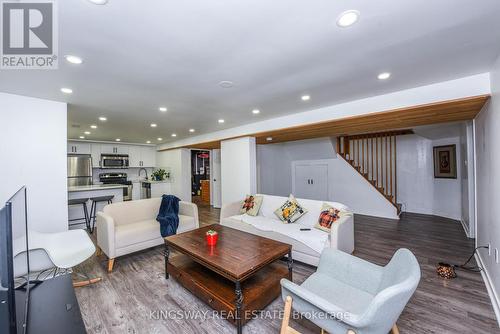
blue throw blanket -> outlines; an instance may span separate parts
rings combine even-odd
[[[160,224],[160,229],[162,237],[164,238],[168,236],[176,234],[179,223],[179,219],[178,215],[179,209],[179,203],[180,199],[173,195],[163,195],[161,205],[156,219]]]

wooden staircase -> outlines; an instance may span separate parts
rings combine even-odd
[[[397,136],[414,133],[411,129],[385,132],[355,135],[350,136],[346,135],[337,137],[337,153],[343,158],[361,175],[393,205],[396,207],[399,216],[401,212],[401,205],[397,201],[397,179],[396,166]]]

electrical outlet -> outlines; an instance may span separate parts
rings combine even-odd
[[[491,252],[492,246],[491,248],[491,243],[488,243],[488,256],[491,256]]]

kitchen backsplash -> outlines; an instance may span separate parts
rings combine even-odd
[[[99,174],[102,173],[126,173],[129,181],[134,181],[139,179],[139,171],[141,168],[116,169],[109,169],[93,168],[93,180],[94,184],[99,183]],[[150,177],[153,171],[153,168],[145,168],[147,171],[148,177]],[[145,178],[145,174],[143,170],[141,173],[141,178]]]

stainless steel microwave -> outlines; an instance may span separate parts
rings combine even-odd
[[[101,157],[100,164],[101,168],[105,169],[103,168],[112,169],[110,168],[119,169],[128,168],[129,166],[129,157],[128,155],[112,154],[102,154]]]

